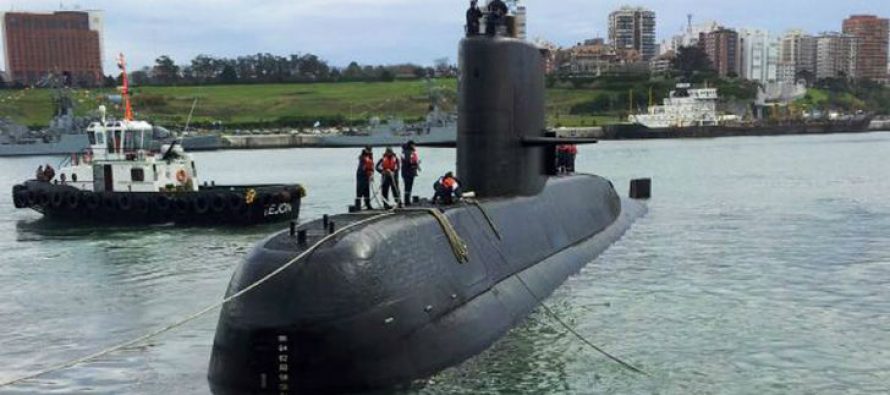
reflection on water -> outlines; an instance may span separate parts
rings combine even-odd
[[[546,303],[595,343],[652,374],[648,377],[635,376],[588,349],[539,311],[489,350],[459,366],[397,393],[776,393],[888,393],[890,358],[882,345],[890,343],[890,301],[885,294],[890,275],[890,182],[884,170],[890,165],[890,134],[636,142],[608,142],[581,150],[579,169],[606,175],[626,194],[628,179],[649,175],[655,180],[650,212],[618,243],[558,290]],[[221,298],[233,269],[254,244],[281,226],[244,229],[74,226],[41,220],[37,214],[13,209],[8,190],[22,176],[30,175],[46,158],[0,160],[0,378],[8,378],[91,353],[177,320]],[[206,371],[217,316],[212,314],[151,342],[2,391],[6,393],[207,394]],[[303,212],[306,219],[343,210],[352,201],[355,150],[288,150],[197,154],[203,176],[218,183],[303,182],[309,192]],[[442,172],[453,169],[454,153],[450,150],[422,150],[424,174],[417,183],[420,193]]]

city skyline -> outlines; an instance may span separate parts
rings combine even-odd
[[[105,11],[105,74],[115,73],[114,58],[118,52],[125,52],[134,68],[149,66],[159,55],[170,55],[178,64],[185,64],[198,55],[235,56],[264,52],[277,54],[314,53],[338,66],[344,66],[353,60],[365,64],[432,63],[435,58],[447,57],[455,61],[457,40],[461,35],[466,4],[462,1],[434,4],[413,0],[343,0],[337,3],[321,0],[302,0],[298,3],[281,0],[274,0],[255,5],[245,0],[197,0],[187,3],[166,0],[129,4],[108,0],[84,0],[77,3],[82,10],[97,9]],[[679,32],[686,26],[686,14],[694,14],[694,24],[713,20],[730,28],[762,28],[779,35],[790,29],[801,29],[808,32],[841,31],[844,18],[856,14],[871,14],[890,18],[890,3],[861,0],[839,2],[794,0],[781,3],[753,0],[742,6],[730,7],[714,2],[705,5],[692,0],[652,1],[604,1],[595,3],[579,0],[564,0],[557,6],[542,0],[521,1],[529,10],[529,37],[544,39],[562,46],[569,46],[589,38],[608,36],[608,14],[624,5],[645,7],[655,11],[657,19],[656,35],[659,42]],[[58,0],[0,0],[0,12],[15,11],[49,12],[59,8]],[[74,9],[74,2],[63,2],[68,10]],[[791,21],[787,15],[802,15]],[[0,65],[6,60],[0,50]]]

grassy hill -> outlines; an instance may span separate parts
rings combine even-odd
[[[245,85],[161,87],[138,87],[134,89],[133,101],[137,117],[168,126],[183,126],[194,101],[198,99],[192,124],[206,125],[219,120],[229,129],[243,128],[308,125],[320,120],[324,124],[347,123],[363,123],[373,116],[383,117],[392,116],[407,119],[420,119],[425,115],[429,104],[427,83],[423,81],[395,81],[397,82]],[[21,123],[35,127],[45,125],[52,116],[52,91],[44,89],[29,90],[0,90],[0,116],[8,116]],[[589,125],[614,120],[612,116],[571,115],[571,108],[591,99],[595,92],[585,89],[555,88],[549,91],[548,107],[550,123],[566,126]],[[105,104],[111,112],[119,112],[119,106],[107,101],[105,97],[118,93],[112,89],[91,91],[83,90],[74,93],[79,112],[93,111],[100,104]],[[456,79],[441,79],[434,82],[435,89],[441,93],[447,110],[453,110],[456,105]]]

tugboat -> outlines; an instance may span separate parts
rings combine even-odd
[[[147,122],[133,120],[125,70],[123,94],[126,112],[123,120],[106,120],[104,107],[100,107],[100,121],[91,123],[85,131],[90,145],[84,152],[73,154],[63,162],[58,174],[50,168],[38,170],[35,179],[13,187],[13,200],[16,208],[35,210],[50,218],[87,222],[134,224],[159,223],[248,225],[298,219],[301,201],[306,192],[299,184],[283,185],[247,185],[235,186],[201,185],[194,159],[176,142],[163,146],[159,152],[151,151],[153,126]]]

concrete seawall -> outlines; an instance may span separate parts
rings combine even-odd
[[[294,134],[272,134],[268,135],[259,135],[243,136],[239,135],[229,136],[225,136],[222,138],[228,142],[228,149],[259,149],[282,148],[309,147],[318,146],[320,142],[318,136]]]
[[[869,126],[869,130],[876,131],[890,131],[890,119],[884,119],[882,120],[873,120]]]

